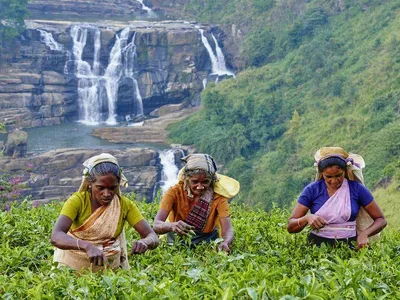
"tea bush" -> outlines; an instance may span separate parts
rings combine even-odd
[[[158,248],[145,254],[130,257],[131,270],[106,271],[98,274],[77,274],[71,270],[54,268],[52,262],[53,248],[49,241],[51,230],[61,208],[61,203],[35,207],[27,201],[19,205],[11,205],[10,210],[0,212],[0,299],[199,299],[395,299],[399,299],[400,263],[400,235],[398,231],[384,230],[381,240],[368,249],[357,252],[344,248],[331,249],[327,247],[317,248],[306,245],[305,233],[291,235],[285,230],[289,211],[275,208],[268,212],[232,203],[232,220],[236,237],[230,255],[215,251],[216,244],[204,245],[192,249],[179,245],[167,246],[164,240]],[[157,210],[157,204],[138,203],[147,220],[153,220]],[[127,229],[128,242],[137,237],[134,229]]]

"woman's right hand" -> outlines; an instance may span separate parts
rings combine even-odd
[[[195,227],[188,224],[183,221],[172,222],[171,225],[172,231],[180,235],[188,235],[191,230],[194,230]]]
[[[318,229],[317,230],[322,228],[326,225],[328,224],[322,217],[312,214],[310,214],[304,217],[306,218],[308,224],[314,229]]]
[[[103,251],[98,248],[89,242],[86,242],[85,248],[84,248],[91,262],[94,266],[101,266],[105,265],[107,266],[109,265],[107,257],[104,255]]]

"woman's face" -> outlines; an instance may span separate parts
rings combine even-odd
[[[343,170],[338,166],[332,166],[327,168],[322,172],[322,174],[324,179],[327,186],[329,190],[335,190],[339,189],[342,184],[344,179],[345,171]]]
[[[96,181],[91,183],[91,193],[92,199],[98,202],[101,206],[110,204],[116,193],[118,189],[118,185],[119,185],[117,177],[113,174],[108,174],[97,177]]]
[[[205,192],[205,191],[209,189],[211,185],[211,179],[207,177],[206,173],[204,171],[203,173],[192,175],[189,180],[189,186],[192,193],[196,196],[202,196]]]

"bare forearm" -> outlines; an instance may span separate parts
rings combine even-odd
[[[383,217],[381,217],[374,220],[373,224],[369,227],[360,233],[366,235],[369,237],[378,233],[385,227],[386,227],[387,223],[386,219]]]
[[[222,234],[222,238],[225,240],[223,241],[229,245],[231,244],[234,238],[234,233],[233,228],[230,228],[228,229],[224,232]]]
[[[301,232],[308,223],[307,218],[307,216],[302,216],[304,217],[289,219],[287,229],[289,233],[296,233]]]
[[[60,249],[67,250],[86,250],[88,242],[78,239],[76,239],[70,236],[63,232],[57,232],[52,235],[51,240],[52,245]]]
[[[168,222],[164,222],[157,220],[155,220],[153,226],[153,230],[158,234],[163,234],[172,231],[172,224]]]
[[[155,249],[159,244],[159,240],[157,235],[153,233],[150,233],[144,238],[139,241],[141,241],[146,244],[149,249]]]

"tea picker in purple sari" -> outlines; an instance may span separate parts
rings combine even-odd
[[[316,181],[305,187],[288,221],[288,232],[293,233],[298,233],[308,226],[312,229],[308,236],[308,241],[312,244],[319,246],[324,243],[334,246],[340,243],[347,243],[351,248],[355,242],[357,249],[368,246],[370,237],[379,233],[385,227],[387,223],[382,211],[370,192],[363,184],[362,170],[364,163],[362,157],[356,154],[348,153],[339,147],[322,147],[315,155],[317,174]],[[368,224],[361,225],[367,217],[371,220]]]

